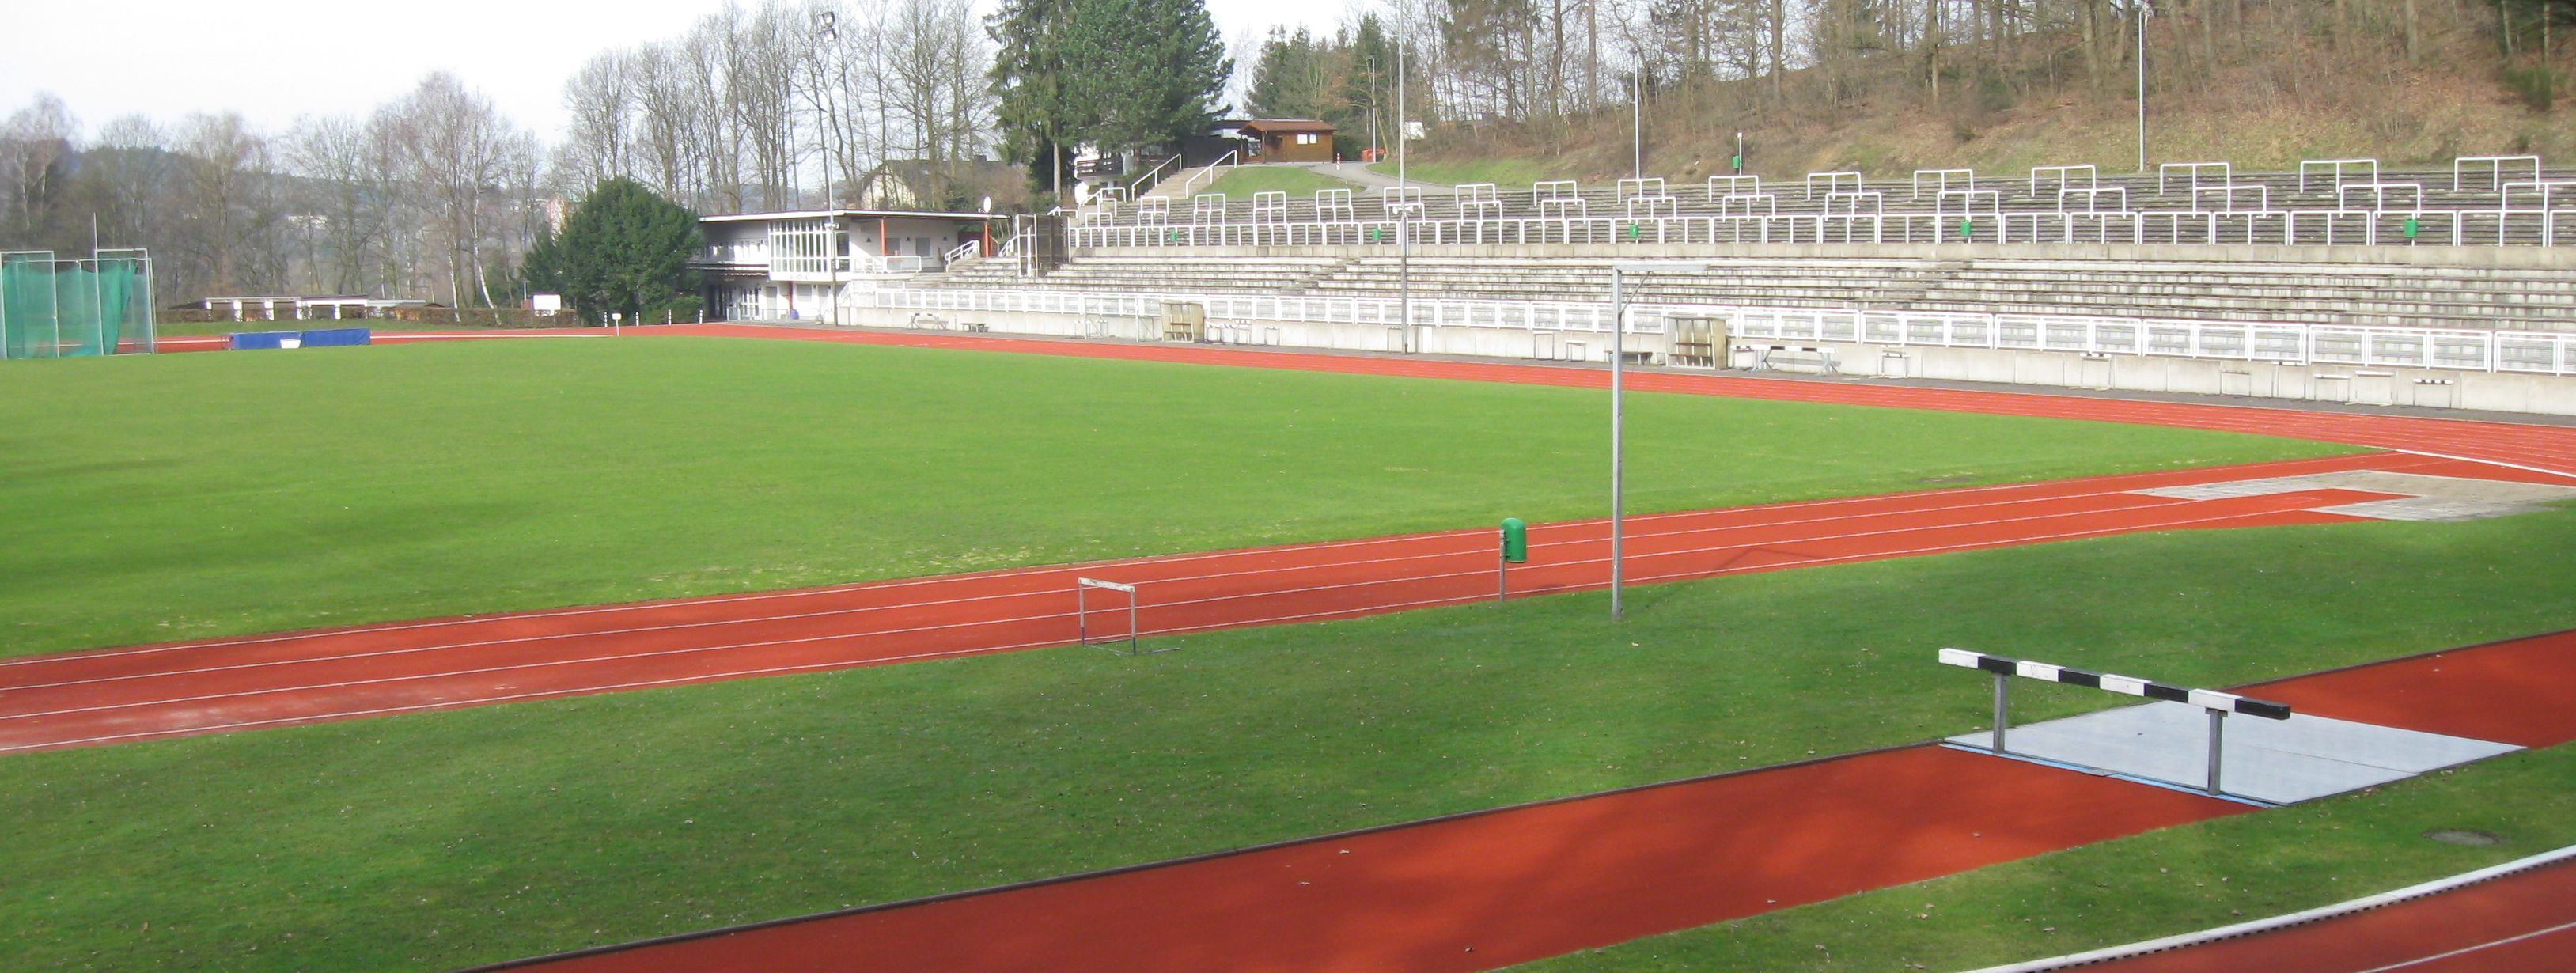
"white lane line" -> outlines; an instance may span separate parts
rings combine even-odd
[[[595,629],[305,657],[17,685],[0,688],[28,690],[294,665],[317,664],[458,649],[594,637],[643,634],[682,629],[796,620],[869,612],[887,612],[963,603],[1061,595],[1060,590],[1040,589],[1025,591],[762,616],[752,616],[617,629]],[[1676,530],[1633,533],[1632,538],[1643,540],[1663,537],[1862,520],[1870,518],[1992,509],[2019,505],[2137,495],[2134,487],[2080,493],[2008,498],[1986,502],[1906,507],[1902,509],[1733,524],[1712,524]],[[1475,548],[1376,558],[1338,561],[1149,579],[1149,584],[1175,584],[1247,575],[1368,566],[1487,553],[1485,531],[1463,534],[1478,543]],[[334,633],[241,640],[231,645],[302,638],[324,638],[470,623],[511,621],[544,616],[514,615],[354,630]],[[1762,512],[1765,508],[1727,508],[1715,511],[1697,511],[1633,518],[1642,521],[1667,520],[1688,517],[1702,520]],[[1233,556],[1232,552],[1215,552],[1161,559],[1139,559],[1130,566],[1153,566]],[[2043,488],[2043,484],[2009,484],[1940,492],[1939,497]],[[994,576],[1034,580],[1087,568],[1018,569]],[[987,579],[987,575],[968,575],[875,585],[880,588],[907,587]],[[1916,495],[1897,494],[1873,498],[1795,502],[1779,508],[1846,506],[1861,499],[1900,499]],[[663,602],[644,605],[575,610],[555,614],[611,613],[674,606]],[[1607,527],[1606,518],[1547,526],[1549,534],[1565,533],[1576,528]],[[732,597],[708,601],[754,600],[770,597],[801,597],[825,592],[809,591]],[[1385,538],[1317,545],[1320,549],[1360,546],[1416,538]],[[1599,543],[1587,534],[1534,545],[1542,548],[1577,543]],[[73,659],[114,657],[125,653],[93,653],[84,655],[20,661],[69,661]],[[1819,537],[1785,539],[1771,543],[1803,543],[1851,535],[1826,535]],[[143,649],[136,652],[170,651],[179,648],[214,648],[218,643]],[[2133,507],[2103,508],[2103,512],[2119,512]],[[1452,535],[1416,535],[1445,540]],[[1310,550],[1315,548],[1290,548],[1286,551]]]
[[[613,629],[594,629],[207,666],[4,686],[0,689],[19,691],[310,664],[388,657],[448,650],[599,637],[635,635],[678,630],[799,620],[874,612],[893,612],[976,602],[1064,596],[1066,590],[1047,589],[822,610],[812,612],[740,617]],[[2147,496],[2126,490],[2025,498],[1891,511],[1634,533],[1635,540],[1857,521],[1875,518],[1983,510],[2060,501]],[[1480,533],[1477,548],[1428,553],[1143,579],[1143,583],[1162,585],[1202,582],[1236,577],[1379,566],[1409,561],[1444,559],[1491,553]],[[1588,536],[1533,544],[1533,549],[1602,541]],[[2161,499],[2098,510],[2108,513],[2168,504]],[[1802,543],[1851,535],[1824,535],[1816,537],[1786,539],[1769,543]]]
[[[2547,928],[2456,949],[2441,953],[2360,971],[2357,973],[2385,973],[2480,951],[2576,928],[2576,920]]]
[[[2576,479],[2576,472],[2572,472],[2511,462],[2393,447],[2385,447],[2394,452],[2440,459],[2488,465],[2572,479]]]
[[[764,667],[586,687],[444,700],[435,703],[347,710],[258,720],[236,721],[179,728],[102,735],[75,739],[0,746],[0,753],[59,748],[355,718],[584,695],[761,676],[863,667],[867,665],[993,653],[1070,644],[1057,639],[1000,646],[935,651],[888,657]],[[1294,614],[1222,625],[1217,627],[1245,627],[1359,614],[1483,601],[1481,592],[1477,595],[1412,601],[1344,611]],[[1745,572],[1750,568],[1639,577],[1639,583]],[[2236,514],[2160,525],[2163,529],[2260,517],[2269,514]],[[2032,539],[2021,543],[2035,543],[2117,532],[2087,531]],[[1161,635],[1210,630],[1202,626],[1143,634]],[[1897,555],[1855,555],[1814,562],[1826,563],[1880,556],[1903,556]],[[1947,545],[1922,552],[1963,549],[1977,545]]]
[[[0,687],[13,692],[137,681],[157,678],[385,658],[433,652],[574,639],[647,634],[688,629],[755,624],[877,612],[892,613],[954,604],[1032,598],[1062,598],[1064,591],[1044,590],[782,615],[527,636],[107,676]],[[1666,537],[1712,535],[1771,528],[1852,522],[1892,516],[1994,509],[2066,500],[2117,497],[2136,501],[2124,505],[2036,515],[1709,545],[1672,551],[1635,554],[1631,559],[1730,550],[1754,546],[1801,544],[1932,530],[1985,526],[2183,506],[2201,502],[2116,491],[2063,497],[2029,498],[1937,508],[1636,534],[1633,539],[1643,541]],[[1488,553],[1481,547],[1473,551],[1401,556],[1286,568],[1257,569],[1145,580],[1156,586],[1195,583],[1248,576],[1284,575],[1309,570],[1378,566],[1408,561],[1443,559]],[[1157,608],[1290,593],[1313,592],[1380,584],[1483,575],[1479,570],[1415,575],[1155,603]],[[954,625],[885,630],[861,630],[845,633],[846,638],[916,632]],[[1534,551],[1602,541],[1585,538],[1533,545]],[[1604,558],[1551,563],[1547,566],[1607,563]],[[36,714],[0,714],[1,720]]]
[[[1482,552],[1491,532],[1482,528],[1466,530],[1131,558],[871,582],[814,588],[511,613],[283,633],[110,650],[65,653],[0,660],[0,669],[175,652],[465,626],[843,594],[997,579],[1042,578],[1050,574],[1112,568],[1172,564],[1274,553],[1295,553],[1451,539],[1475,541]],[[2009,491],[2035,491],[2071,481],[2060,480],[1978,486],[1919,493],[1884,494],[1643,515],[1626,518],[1631,525],[1661,521],[1888,502],[1913,497],[1949,497]],[[2072,481],[2221,473],[2244,470],[2244,465],[2076,478]],[[1608,525],[1605,517],[1539,525],[1539,529],[1553,532]],[[2130,492],[2136,486],[2030,499],[2070,499]],[[2370,457],[2329,457],[2284,463],[2322,464]],[[1919,508],[1920,512],[1975,508],[1980,503]],[[613,634],[621,630],[569,634]]]
[[[0,722],[356,687],[691,654],[904,635],[943,630],[1036,622],[1073,617],[1069,611],[863,632],[834,633],[805,637],[556,659],[417,674],[263,688],[0,715]],[[2039,535],[1805,559],[1795,565],[1800,567],[2006,545],[2026,544],[2163,529],[2274,515],[2274,510]],[[1224,595],[1159,603],[1155,607],[1184,607],[1228,601],[1291,596],[1326,591],[1486,576],[1481,570]],[[1370,613],[1405,604],[1351,606],[1322,612],[1272,616],[1139,632],[1140,637],[1254,626],[1348,613]],[[1883,530],[1768,543],[1801,543],[2092,516],[2090,511],[1984,521],[1933,528]],[[1640,577],[1640,582],[1780,569],[1783,564]],[[1745,545],[1722,545],[1630,556],[1631,561],[1742,549]],[[2132,509],[2184,508],[2223,501],[2188,501]],[[1607,557],[1554,563],[1551,568],[1607,563]],[[837,663],[845,666],[885,660],[865,659]],[[965,649],[960,652],[1000,651],[996,649]],[[1575,587],[1594,587],[1589,581]]]

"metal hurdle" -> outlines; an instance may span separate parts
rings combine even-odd
[[[1141,649],[1139,641],[1137,590],[1134,585],[1084,577],[1076,577],[1078,645],[1100,648],[1118,654],[1131,656],[1151,653]],[[1098,643],[1091,642],[1088,637],[1088,614],[1086,592],[1092,589],[1099,589],[1126,595],[1129,622],[1124,652],[1117,649],[1115,640]],[[1176,647],[1153,650],[1154,653],[1176,651]]]
[[[2126,676],[2093,673],[2044,663],[2011,659],[1955,648],[1941,648],[1937,659],[1942,664],[1980,670],[1993,674],[1993,727],[1991,749],[1997,755],[2005,755],[2009,676],[2017,676],[2105,690],[2140,697],[2200,706],[2207,712],[2209,720],[2206,793],[2221,795],[2221,763],[2225,717],[2233,713],[2275,720],[2288,720],[2292,714],[2289,704],[2255,699],[2217,691],[2179,687]]]

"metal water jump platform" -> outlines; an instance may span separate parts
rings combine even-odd
[[[1953,649],[1942,649],[1941,663],[1986,671],[1995,676],[1995,725],[1988,731],[1947,737],[1950,746],[2007,757],[2045,762],[2274,805],[2291,804],[2370,787],[2521,749],[2514,745],[2295,713],[2286,705],[2216,691],[2169,686],[2131,677],[2095,673]],[[2007,682],[2016,676],[2103,689],[2158,701],[2018,727],[2006,727]],[[2226,733],[2230,713],[2260,717]]]

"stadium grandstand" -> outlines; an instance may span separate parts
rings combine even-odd
[[[2104,174],[2091,165],[2040,166],[2007,174],[1936,168],[1882,178],[1859,172],[1721,176],[1687,184],[1650,176],[1601,184],[1402,186],[1230,199],[1214,193],[1154,195],[1021,220],[991,258],[962,255],[939,272],[877,279],[846,292],[851,324],[1601,362],[1612,319],[1628,321],[1624,345],[1645,363],[1686,368],[1805,370],[1854,377],[1928,378],[2565,413],[2576,403],[2553,379],[2576,372],[2576,234],[2576,173],[2524,155],[2461,157],[2444,169],[2399,170],[2370,159],[2312,159],[2291,171],[2245,172],[2225,162],[2165,163],[2149,174]],[[1624,307],[1613,311],[1612,270],[1642,260],[1660,263],[1623,278]]]

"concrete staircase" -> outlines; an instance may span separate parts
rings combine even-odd
[[[2576,262],[2564,267],[2427,266],[2372,263],[2319,264],[2136,260],[1852,258],[1713,258],[1706,273],[1650,275],[1629,280],[1632,300],[1741,306],[1910,309],[1970,313],[2050,313],[2209,320],[2451,328],[2576,331]],[[915,281],[917,287],[1032,288],[1121,292],[1298,295],[1364,298],[1395,298],[1404,276],[1394,255],[1263,257],[1198,256],[1175,250],[1174,256],[1081,256],[1050,274],[1023,280],[1009,260],[983,260]],[[1412,257],[1409,282],[1416,298],[1600,302],[1608,300],[1608,259],[1445,256]]]

